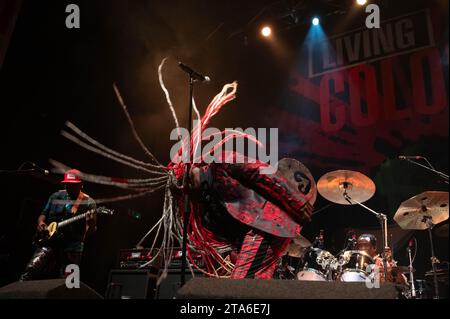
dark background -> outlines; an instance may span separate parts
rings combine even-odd
[[[277,38],[284,50],[275,52],[269,43],[259,38],[257,30],[261,23],[279,16],[299,1],[118,1],[27,1],[23,4],[3,67],[0,71],[0,131],[2,150],[0,169],[15,169],[27,160],[49,169],[48,159],[52,158],[85,171],[101,175],[139,177],[138,173],[81,149],[59,135],[66,120],[70,120],[92,136],[112,148],[145,161],[145,156],[134,141],[112,90],[112,83],[117,82],[143,141],[161,162],[167,163],[172,142],[168,139],[174,124],[158,83],[157,68],[163,57],[169,57],[164,75],[182,126],[186,121],[187,77],[176,66],[176,61],[183,61],[212,77],[212,84],[197,86],[196,100],[201,112],[224,84],[236,80],[239,84],[237,100],[223,109],[210,125],[221,128],[284,127],[276,119],[277,106],[289,111],[289,75],[297,63],[297,53],[310,26],[310,17],[314,14],[325,16],[337,8],[350,8],[353,1],[306,1],[298,26],[278,21]],[[16,281],[32,252],[31,239],[34,233],[35,221],[49,195],[58,189],[61,176],[27,175],[0,175],[2,202],[0,229],[0,285]],[[99,231],[86,245],[83,263],[82,280],[100,292],[105,289],[108,271],[115,266],[118,249],[133,247],[162,213],[162,193],[147,198],[108,205],[118,211],[114,217],[99,217]],[[403,163],[395,162],[394,157],[404,151],[418,152],[429,157],[438,169],[448,172],[448,135],[440,138],[424,137],[414,141],[405,141],[401,149],[383,148],[389,168],[396,174],[394,190],[406,190],[393,199],[386,195],[389,190],[377,194],[367,205],[393,216],[394,207],[413,195],[426,190],[448,190],[434,176]],[[368,228],[378,226],[374,218],[357,207],[339,207],[334,205],[319,214],[303,231],[311,241],[321,228],[327,235],[327,249],[333,252],[341,250],[344,228]],[[448,1],[382,1],[384,9],[392,15],[408,12],[431,5],[442,8],[444,35],[448,40]],[[352,168],[352,163],[327,163],[327,169],[310,164],[311,154],[293,153],[280,149],[280,157],[295,157],[307,165],[317,179],[331,169]],[[430,269],[427,233],[415,232],[419,245],[419,256],[416,266],[420,275]],[[81,10],[81,30],[65,28],[65,8],[68,3],[77,3]],[[85,189],[94,199],[122,194],[114,189],[86,183]],[[324,29],[332,35],[342,19],[342,15],[331,15],[322,19]],[[437,254],[442,260],[448,260],[448,237],[436,242]],[[399,261],[405,263],[404,247],[397,247]],[[364,17],[356,14],[349,24],[359,25]],[[370,177],[375,178],[383,166],[371,169]],[[316,208],[320,209],[329,204],[319,197]]]

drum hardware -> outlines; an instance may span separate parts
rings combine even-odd
[[[354,250],[345,251],[340,257],[339,260],[340,267],[339,278],[340,281],[349,282],[365,282],[369,278],[372,268],[375,263],[372,257],[363,251]]]
[[[302,269],[298,272],[297,277],[298,280],[321,281],[326,281],[332,279],[332,273],[331,264],[336,263],[335,258],[330,252],[323,250],[319,248],[310,247],[304,257],[304,261]]]
[[[335,257],[323,249],[323,230],[320,235],[316,237],[314,242],[307,247],[296,244],[287,255],[302,256],[303,263],[302,267],[297,267],[298,272],[295,277],[299,280],[329,281],[333,280],[362,282],[371,279],[375,265],[374,259],[364,251],[356,251],[356,234],[350,230],[347,234],[346,247]],[[401,228],[406,229],[428,230],[430,241],[432,270],[426,274],[426,278],[433,279],[434,285],[434,298],[440,298],[437,280],[437,266],[440,262],[435,255],[433,240],[433,229],[436,236],[448,238],[448,224],[438,227],[434,227],[448,219],[448,192],[425,192],[401,204],[394,218]],[[388,239],[387,216],[368,207],[364,203],[374,195],[376,187],[372,180],[361,173],[341,170],[325,174],[317,183],[317,189],[323,197],[333,203],[344,205],[358,205],[375,215],[380,223],[383,235],[383,243],[384,249],[381,255],[384,266],[385,278],[388,278],[387,257]],[[408,298],[422,299],[433,294],[428,294],[425,280],[416,280],[414,265],[415,254],[412,250],[412,242],[410,242],[406,252],[410,262],[408,266],[393,266],[392,272],[402,276],[401,283],[406,283],[403,295]],[[296,267],[289,268],[291,274]],[[409,275],[409,279],[404,275]]]
[[[439,299],[439,289],[436,270],[437,272],[436,266],[439,262],[435,255],[433,240],[432,230],[434,226],[431,216],[424,216],[423,221],[423,222],[427,224],[430,242],[431,252],[431,261],[433,274],[434,286],[434,290],[435,294],[434,299]]]
[[[388,239],[387,228],[387,217],[385,214],[379,213],[373,210],[365,205],[361,203],[351,199],[346,192],[344,192],[344,196],[347,201],[349,201],[349,203],[353,203],[358,205],[364,208],[368,211],[374,214],[378,219],[379,220],[382,231],[383,237],[383,247],[387,248],[388,246],[388,242],[387,237]],[[385,252],[385,248],[381,255],[383,261],[385,278],[387,278],[387,260]]]
[[[414,283],[415,290],[412,290],[412,286],[410,283],[410,286],[402,293],[405,298],[408,299],[427,299],[427,291],[429,290],[427,285],[426,280],[415,280]],[[414,291],[414,295],[413,297],[413,293]]]
[[[438,282],[448,283],[449,277],[449,272],[447,267],[447,269],[443,268],[439,268],[441,269],[437,269],[436,273],[438,278]],[[435,275],[434,274],[432,270],[425,272],[425,277],[426,279],[431,278]],[[445,263],[441,263],[440,266],[443,267],[441,266]]]
[[[410,240],[407,250],[409,261],[409,268],[408,266],[410,281],[411,288],[410,286],[411,293],[411,297],[415,299],[416,297],[416,291],[414,279],[413,268],[413,261],[411,253],[411,248],[413,244],[413,240]]]
[[[350,205],[359,205],[376,216],[380,223],[383,235],[383,247],[388,248],[387,219],[386,215],[375,211],[363,204],[363,203],[371,198],[375,193],[376,188],[374,182],[368,177],[358,172],[343,170],[331,172],[321,177],[317,185],[319,193],[325,198],[337,204]],[[387,278],[387,261],[384,249],[381,255],[383,261],[385,278]]]
[[[431,252],[431,259],[434,287],[434,299],[439,299],[439,291],[436,266],[440,262],[435,255],[433,240],[433,229],[435,225],[445,221],[449,216],[448,203],[449,197],[448,192],[441,192],[429,191],[415,196],[406,201],[401,204],[394,217],[394,219],[402,229],[427,230],[429,235]]]
[[[448,192],[425,192],[414,197],[402,203],[399,208],[394,218],[401,228],[406,229],[428,230],[430,242],[432,271],[434,286],[434,299],[440,299],[436,269],[436,265],[440,262],[435,256],[433,240],[433,230],[434,226],[448,219],[449,215],[448,208]],[[434,173],[443,179],[447,185],[449,182],[449,176],[441,172],[436,170],[427,158],[422,156],[399,156],[400,159],[405,160],[415,165],[423,168]],[[447,228],[440,232],[440,236],[436,234],[439,237],[448,237],[448,223]],[[420,164],[416,160],[424,160],[427,165]],[[410,270],[410,279],[412,274]],[[414,287],[411,292],[414,293]],[[414,285],[414,280],[411,284]]]

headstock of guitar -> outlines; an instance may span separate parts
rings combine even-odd
[[[110,215],[110,216],[114,214],[114,210],[112,209],[107,208],[103,206],[102,207],[98,207],[96,210],[96,213],[108,215]]]

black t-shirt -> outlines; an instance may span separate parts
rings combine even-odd
[[[85,198],[81,202],[75,215],[71,211],[74,201],[69,196],[66,190],[62,190],[55,193],[50,196],[44,209],[41,215],[45,215],[47,225],[53,222],[59,222],[77,215],[85,213],[90,210],[96,209],[96,205],[94,200],[85,194]],[[85,219],[82,219],[64,227],[58,230],[63,235],[58,239],[57,243],[64,251],[79,252],[83,252],[83,238],[85,231],[86,224],[85,223]]]

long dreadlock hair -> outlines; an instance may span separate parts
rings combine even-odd
[[[184,149],[189,149],[190,159],[195,154],[202,140],[208,140],[214,135],[219,134],[225,137],[213,148],[212,153],[230,139],[241,138],[249,139],[261,146],[261,142],[256,137],[239,131],[227,130],[206,136],[203,134],[211,120],[220,111],[222,107],[236,98],[237,82],[225,85],[221,91],[213,98],[206,109],[205,113],[202,118],[193,99],[193,107],[197,120],[189,136],[182,139],[180,149],[168,165],[162,165],[144,144],[136,130],[135,126],[117,86],[114,83],[113,88],[120,106],[125,115],[134,138],[150,160],[146,162],[141,161],[107,147],[84,132],[71,122],[64,123],[68,130],[62,130],[61,135],[76,144],[87,150],[100,155],[108,159],[130,167],[148,176],[144,178],[123,178],[104,176],[81,172],[80,177],[89,182],[125,189],[132,192],[126,195],[97,199],[97,203],[108,203],[133,199],[147,196],[157,191],[164,189],[165,193],[162,216],[141,239],[136,246],[140,247],[151,234],[155,235],[149,251],[157,251],[147,263],[140,267],[145,267],[153,263],[160,258],[163,262],[163,271],[158,281],[158,285],[167,275],[169,266],[172,260],[174,247],[177,243],[181,247],[183,231],[183,201],[183,197],[175,194],[184,192],[180,181],[185,173],[185,164],[182,159]],[[231,245],[217,239],[214,234],[202,225],[198,205],[194,202],[189,202],[191,212],[188,227],[188,249],[187,253],[189,270],[193,273],[192,265],[206,275],[214,277],[229,277],[234,267],[227,253],[231,250]],[[164,94],[179,135],[180,125],[169,92],[164,84],[162,69],[168,58],[164,58],[159,66],[158,71],[159,82]],[[72,168],[56,160],[50,159],[50,163],[54,166],[53,172],[61,173]],[[199,266],[193,258],[194,254],[202,254],[205,268]],[[162,237],[159,249],[154,250],[160,237]]]

